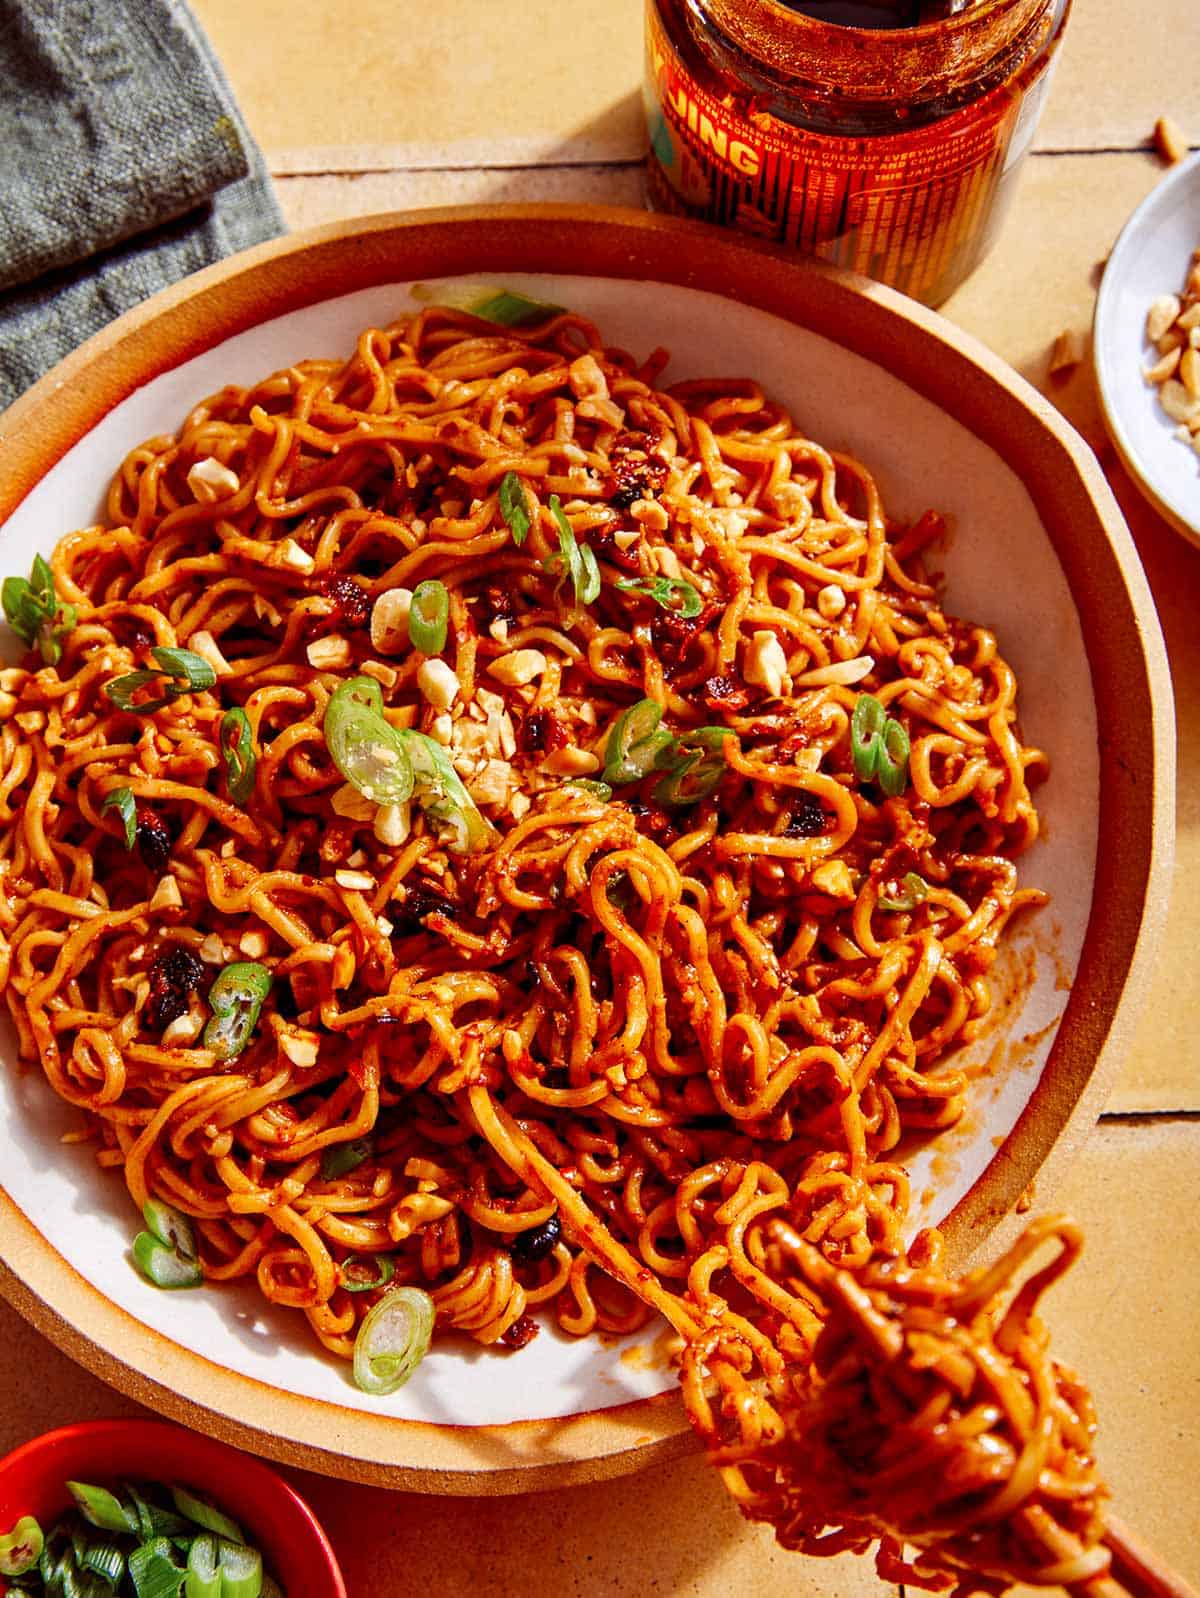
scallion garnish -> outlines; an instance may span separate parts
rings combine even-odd
[[[40,1525],[34,1517],[27,1515],[20,1518],[9,1532],[0,1536],[0,1576],[21,1576],[36,1566],[43,1551],[44,1539]]]
[[[725,740],[734,735],[726,728],[715,725],[687,730],[677,735],[675,742],[677,755],[667,775],[656,784],[653,793],[655,801],[664,806],[685,806],[698,803],[716,790],[727,769],[724,753]]]
[[[412,646],[426,655],[438,655],[445,647],[448,633],[449,601],[448,591],[442,582],[432,579],[421,582],[413,592],[409,615],[409,635]]]
[[[879,908],[889,912],[908,912],[918,907],[928,896],[928,883],[916,872],[908,872],[902,880],[900,891],[892,895],[878,894],[877,901]]]
[[[171,1495],[176,1508],[183,1517],[219,1537],[234,1543],[244,1544],[246,1540],[238,1524],[212,1504],[183,1487],[172,1486]]]
[[[165,1537],[157,1537],[139,1545],[128,1555],[128,1570],[138,1598],[178,1598],[187,1573],[174,1563],[174,1548],[171,1540]]]
[[[498,286],[475,283],[462,284],[448,283],[429,285],[415,284],[411,291],[413,298],[425,303],[447,306],[465,311],[481,319],[503,326],[519,326],[534,325],[562,313],[562,307],[538,301],[517,291]]]
[[[262,1556],[258,1549],[242,1544],[221,1540],[218,1545],[218,1566],[221,1576],[221,1598],[260,1598],[263,1584]]]
[[[352,1255],[340,1263],[339,1270],[340,1285],[348,1292],[357,1293],[376,1290],[388,1284],[394,1276],[394,1263],[387,1255],[368,1256]]]
[[[372,678],[359,675],[342,684],[331,697],[322,725],[330,754],[340,774],[362,794],[379,805],[403,804],[413,795],[414,775],[404,738],[384,717],[381,685]]]
[[[656,767],[664,753],[674,747],[674,739],[669,730],[661,726],[662,707],[657,701],[646,698],[630,707],[617,718],[606,742],[603,780],[613,786],[620,786],[640,780]]]
[[[210,663],[194,652],[184,649],[160,646],[150,649],[161,670],[141,669],[117,678],[104,685],[104,693],[117,708],[139,714],[150,714],[191,692],[212,688],[216,682],[216,672]],[[136,699],[140,690],[155,684],[162,690],[159,697],[142,700]]]
[[[580,545],[556,495],[550,495],[549,508],[556,525],[559,547],[559,555],[551,557],[552,569],[562,569],[570,578],[576,607],[593,603],[599,596],[601,585],[600,574],[594,551],[587,545]]]
[[[61,657],[63,640],[77,625],[76,607],[58,601],[53,573],[48,563],[39,554],[33,561],[30,579],[7,577],[0,588],[0,604],[12,630],[30,647],[37,647],[45,665],[56,665]]]
[[[102,813],[112,809],[116,810],[123,824],[125,846],[128,851],[135,847],[137,826],[136,802],[131,790],[126,787],[119,787],[108,792],[103,799],[101,806]]]
[[[187,1577],[184,1586],[184,1598],[222,1598],[221,1587],[221,1574],[218,1564],[218,1545],[216,1537],[207,1532],[194,1538],[188,1551]]]
[[[237,805],[244,806],[253,792],[257,761],[252,731],[246,711],[240,708],[232,708],[223,715],[218,729],[218,746],[225,762],[227,787],[231,798]]]
[[[410,1378],[429,1348],[435,1317],[435,1305],[429,1294],[420,1288],[403,1286],[392,1290],[372,1308],[362,1322],[355,1341],[353,1365],[354,1380],[361,1390],[374,1396],[383,1396],[394,1392]]]
[[[910,742],[907,732],[900,722],[888,716],[879,700],[868,694],[860,694],[856,700],[851,719],[851,754],[856,775],[863,781],[876,780],[886,796],[894,798],[903,792],[908,780]]]
[[[693,619],[700,614],[703,608],[703,600],[694,586],[685,580],[659,576],[646,579],[619,579],[614,586],[620,590],[639,593],[654,600],[660,607],[683,619]]]
[[[156,1198],[148,1198],[143,1206],[143,1215],[148,1231],[164,1245],[175,1250],[186,1260],[195,1260],[198,1256],[193,1226],[190,1218],[181,1211]]]
[[[203,1030],[202,1041],[204,1047],[213,1051],[220,1060],[227,1062],[237,1058],[246,1048],[272,984],[272,975],[266,967],[256,962],[236,962],[227,966],[219,973],[208,994],[208,1002],[213,1014]]]
[[[203,1284],[203,1273],[198,1261],[186,1259],[174,1249],[165,1245],[149,1231],[143,1231],[136,1236],[132,1248],[133,1258],[140,1271],[154,1286],[167,1290],[189,1289]]]
[[[331,755],[339,771],[361,794],[381,805],[400,804],[413,796],[428,815],[452,828],[451,852],[466,853],[485,847],[492,833],[459,777],[445,749],[433,739],[416,731],[393,729],[384,716],[381,688],[373,678],[356,677],[341,685],[332,696],[324,718],[324,732]]]
[[[321,1175],[324,1180],[335,1180],[354,1171],[374,1154],[374,1140],[368,1136],[353,1141],[329,1145],[321,1152]]]
[[[564,780],[564,786],[578,789],[592,797],[604,801],[612,800],[612,786],[606,782],[584,777],[571,777]]]
[[[77,1481],[67,1481],[65,1484],[80,1511],[88,1522],[97,1528],[111,1532],[136,1535],[138,1531],[137,1519],[111,1492],[104,1488]]]
[[[895,798],[903,793],[908,782],[911,747],[909,736],[903,725],[897,720],[889,718],[884,729],[882,742],[878,758],[876,775],[879,785],[887,797]]]
[[[102,1578],[110,1589],[115,1590],[123,1578],[126,1567],[126,1556],[115,1542],[94,1541],[87,1544],[82,1550],[77,1552],[77,1558],[82,1568]]]
[[[414,797],[427,815],[451,829],[451,838],[446,846],[454,853],[472,853],[487,846],[492,833],[456,771],[445,748],[430,736],[414,731],[400,733],[414,774]]]
[[[118,1493],[87,1483],[66,1483],[78,1509],[60,1518],[45,1536],[34,1517],[24,1516],[0,1542],[0,1578],[7,1578],[12,1592],[39,1592],[47,1598],[219,1598],[285,1598],[278,1584],[264,1572],[261,1551],[246,1543],[237,1524],[216,1507],[183,1487],[170,1488],[179,1514],[158,1501],[167,1491],[158,1483],[122,1484]]]
[[[521,546],[527,538],[531,523],[524,487],[516,472],[509,470],[501,480],[499,491],[499,509],[512,534],[514,544]]]

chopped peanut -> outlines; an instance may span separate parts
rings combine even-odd
[[[778,697],[783,693],[788,682],[787,658],[775,632],[764,629],[755,632],[746,651],[743,678],[748,685],[764,687],[772,697]]]
[[[549,661],[541,650],[530,648],[517,650],[500,657],[487,666],[488,673],[502,683],[509,686],[524,686],[546,672]]]
[[[371,892],[376,886],[374,877],[365,872],[341,868],[335,871],[334,878],[337,885],[347,890],[363,892]]]
[[[461,685],[453,669],[442,659],[430,658],[423,661],[417,673],[418,688],[427,701],[438,710],[448,710],[460,693]]]
[[[228,467],[213,457],[207,457],[194,463],[187,474],[187,483],[197,503],[211,503],[235,494],[241,486],[239,476]]]
[[[375,835],[380,842],[390,847],[400,847],[407,839],[411,829],[411,805],[406,803],[380,806],[375,819]]]
[[[309,664],[316,670],[339,670],[348,667],[352,660],[352,648],[347,638],[334,634],[313,641],[307,647],[306,654]]]
[[[589,775],[600,769],[601,763],[598,757],[592,753],[574,746],[568,746],[549,754],[542,763],[542,769],[557,775],[572,776],[580,776]]]
[[[173,875],[168,874],[160,879],[148,904],[148,909],[152,910],[175,909],[182,908],[183,901],[178,882]]]
[[[373,606],[370,623],[371,646],[382,654],[395,654],[409,651],[409,618],[413,595],[411,590],[401,587],[381,593]]]

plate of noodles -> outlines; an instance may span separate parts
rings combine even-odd
[[[1144,985],[1169,871],[1172,729],[1165,661],[1144,577],[1094,459],[1056,414],[991,354],[891,291],[690,225],[633,213],[532,208],[381,218],[274,243],[202,274],[113,325],[0,417],[7,666],[0,680],[0,1050],[0,1287],[67,1352],[155,1408],[286,1461],[397,1486],[494,1492],[610,1474],[690,1446],[687,1413],[711,1434],[711,1381],[747,1416],[740,1374],[801,1360],[821,1327],[825,1275],[903,1258],[932,1272],[1012,1240],[1017,1200],[1048,1183],[1097,1114]],[[779,1222],[809,1263],[790,1276],[773,1253]]]

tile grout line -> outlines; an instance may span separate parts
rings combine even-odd
[[[1103,1111],[1098,1119],[1098,1123],[1137,1125],[1166,1121],[1200,1122],[1200,1109],[1173,1108],[1167,1109],[1120,1111]]]
[[[349,178],[429,174],[509,172],[565,172],[577,170],[635,170],[643,164],[644,156],[608,159],[510,162],[454,162],[348,167],[281,168],[271,167],[271,176],[276,181],[329,178]],[[1094,147],[1066,146],[1034,149],[1029,154],[1034,158],[1050,158],[1153,153],[1153,145],[1147,141],[1135,144]],[[1200,149],[1200,145],[1189,148]]]

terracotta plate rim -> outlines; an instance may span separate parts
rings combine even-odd
[[[1150,591],[1128,532],[1094,455],[1058,412],[990,350],[937,314],[882,285],[687,221],[616,208],[528,204],[389,213],[311,230],[246,251],[163,291],[89,340],[0,416],[1,524],[60,457],[118,403],[147,381],[250,326],[303,306],[382,283],[506,269],[659,281],[725,295],[817,332],[887,368],[1006,457],[1035,501],[1083,616],[1104,624],[1084,628],[1101,735],[1100,835],[1091,913],[1074,988],[1039,1085],[989,1167],[946,1222],[952,1258],[959,1264],[983,1244],[994,1253],[1021,1227],[1013,1208],[1035,1177],[1041,1203],[1095,1122],[1133,1032],[1165,920],[1174,844],[1174,717],[1167,660]],[[293,1465],[396,1488],[457,1493],[514,1492],[600,1479],[686,1452],[694,1445],[675,1392],[558,1420],[463,1428],[378,1416],[291,1394],[213,1364],[138,1322],[74,1272],[0,1187],[0,1289],[15,1308],[67,1353],[124,1393],[203,1432]]]

